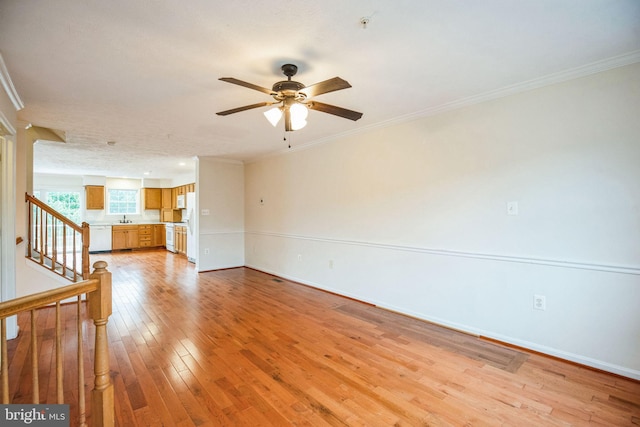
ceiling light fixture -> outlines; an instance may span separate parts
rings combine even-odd
[[[308,115],[308,108],[303,104],[295,102],[289,104],[285,102],[285,106],[272,108],[264,113],[265,116],[272,126],[276,127],[283,115],[283,110],[287,109],[289,114],[287,114],[285,110],[285,116],[289,118],[291,131],[299,130],[305,127],[307,123],[306,119]]]
[[[306,119],[308,115],[308,110],[306,106],[300,103],[296,103],[291,105],[289,109],[290,110],[291,126],[294,131],[304,128],[307,124]]]
[[[281,68],[287,80],[276,82],[270,89],[230,77],[224,77],[219,80],[256,90],[270,95],[275,101],[257,103],[216,113],[217,115],[224,116],[260,107],[275,106],[264,113],[268,121],[275,127],[284,115],[285,132],[299,130],[305,127],[307,123],[308,110],[312,109],[355,121],[362,117],[362,113],[340,107],[319,102],[308,99],[318,95],[352,87],[348,82],[338,77],[323,81],[310,86],[291,80],[299,68],[293,64],[284,64]]]
[[[269,122],[275,127],[278,123],[282,116],[282,111],[281,107],[274,107],[263,113]]]

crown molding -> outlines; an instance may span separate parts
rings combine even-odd
[[[432,107],[385,122],[387,125],[391,122],[403,122],[430,116],[457,109],[512,95],[595,74],[616,68],[640,62],[640,50],[636,50],[625,54],[609,58],[567,70],[554,73],[538,78],[503,87],[501,88],[451,102]]]
[[[303,150],[341,138],[411,121],[432,116],[454,110],[536,89],[595,74],[616,68],[640,62],[640,49],[627,53],[566,70],[554,73],[538,78],[511,85],[469,97],[438,105],[363,127],[318,139],[293,147],[266,154],[247,160],[246,163],[252,163],[265,158],[281,155]]]
[[[0,136],[12,135],[16,135],[16,130],[12,125],[10,122],[3,113],[4,112],[0,111]]]
[[[15,108],[17,112],[18,111],[24,108],[24,104],[20,98],[13,84],[1,53],[0,54],[0,82]]]

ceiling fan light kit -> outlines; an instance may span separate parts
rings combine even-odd
[[[282,108],[280,107],[274,107],[270,109],[263,113],[264,115],[271,124],[275,127],[278,123],[282,116]]]
[[[362,113],[335,106],[314,101],[308,101],[307,99],[318,95],[352,87],[348,82],[338,77],[323,81],[310,86],[291,80],[291,77],[297,73],[297,66],[293,64],[285,64],[281,68],[287,80],[277,82],[269,89],[233,78],[225,77],[218,80],[239,85],[271,95],[276,102],[262,102],[219,112],[216,115],[224,116],[247,110],[277,104],[281,105],[272,108],[263,114],[275,128],[284,114],[285,131],[293,131],[301,129],[306,126],[307,110],[312,109],[356,121],[362,117]]]

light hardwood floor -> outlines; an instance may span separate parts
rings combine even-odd
[[[111,361],[111,373],[115,388],[117,425],[122,426],[482,426],[564,426],[569,425],[640,426],[640,383],[533,354],[518,351],[246,268],[200,273],[183,257],[158,250],[92,256],[92,261],[106,260],[113,275],[113,314],[108,327]],[[28,334],[29,318],[20,316],[21,336],[10,344],[10,374],[15,401],[27,401],[30,394]],[[41,398],[52,395],[52,381],[48,381],[52,352],[52,310],[45,309],[38,312],[38,323],[45,328],[38,341],[41,348]],[[71,305],[64,310],[66,332],[73,338],[75,306]],[[73,363],[65,361],[69,366],[67,396],[75,399]],[[66,354],[70,360],[75,351],[72,344]],[[90,368],[92,354],[88,352],[85,365]]]

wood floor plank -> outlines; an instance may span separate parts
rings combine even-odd
[[[198,273],[184,257],[157,250],[95,256],[108,262],[113,278],[113,313],[108,326],[112,377],[116,398],[115,415],[117,426],[379,426],[487,426],[510,425],[555,426],[640,426],[640,383],[539,355],[508,348],[445,328],[245,268]],[[18,317],[20,336],[8,344],[11,392],[15,403],[28,402],[31,396],[29,318],[22,315]],[[54,311],[43,308],[37,315],[41,397],[55,395]],[[64,371],[74,370],[75,305],[63,309]],[[90,397],[94,329],[89,321],[84,321],[85,340],[86,392]],[[75,383],[78,373],[65,375],[65,398],[76,398]]]

